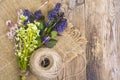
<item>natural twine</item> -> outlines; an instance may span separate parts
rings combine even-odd
[[[57,55],[57,52],[53,50],[46,48],[40,48],[42,49],[37,49],[39,50],[35,51],[35,54],[34,52],[31,58],[30,63],[31,69],[33,72],[34,73],[38,76],[41,77],[41,76],[47,78],[55,78],[59,73],[57,72],[60,72],[59,69],[60,71],[62,64],[63,66],[62,61],[63,63],[62,59],[58,53]],[[50,62],[49,66],[45,67],[43,67],[41,66],[41,62],[44,61],[45,58],[47,58],[51,61]]]
[[[46,48],[42,48],[40,49],[36,51],[35,50],[35,54],[34,52],[31,58],[30,63],[31,71],[36,75],[39,77],[44,77],[46,79],[56,78],[60,74],[63,69],[65,73],[65,68],[69,62],[63,61],[62,57],[58,54],[55,50]],[[64,73],[64,77],[63,75],[62,79],[70,78],[78,75],[84,71],[86,67],[85,65],[81,70],[83,70],[79,72],[71,75],[65,75]],[[50,65],[47,67],[42,67],[40,64],[42,59],[43,61],[46,57],[47,58],[50,60]],[[84,61],[84,66],[86,62],[86,60],[84,56],[79,54],[80,57],[81,55]]]

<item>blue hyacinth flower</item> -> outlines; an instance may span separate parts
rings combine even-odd
[[[34,13],[34,17],[37,21],[38,20],[40,19],[42,15],[40,10],[39,10]]]
[[[59,33],[63,32],[67,26],[67,21],[63,21],[61,22],[55,26],[54,30],[55,30]]]
[[[62,3],[57,3],[54,8],[53,10],[57,12],[60,10],[61,4]]]

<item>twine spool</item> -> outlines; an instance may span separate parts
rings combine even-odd
[[[40,77],[44,78],[43,80],[45,79],[46,80],[58,77],[62,70],[64,70],[65,73],[65,68],[65,67],[67,63],[68,63],[70,62],[63,61],[61,57],[55,50],[47,48],[42,48],[34,52],[32,56],[31,55],[30,63],[30,67],[32,72],[37,76],[39,77],[37,78],[42,78]],[[75,73],[71,75],[67,75],[67,77],[64,73],[64,76],[60,78],[67,79],[65,78],[70,78],[78,75],[84,71],[86,67],[87,66],[84,66],[81,70],[80,72]],[[79,54],[79,57],[80,55],[83,59],[84,65],[85,65],[86,61],[84,57],[85,56],[83,56]]]
[[[62,71],[62,67],[61,67],[63,64],[61,56],[54,50],[52,49],[45,48],[41,48],[39,49],[33,53],[32,57],[31,55],[30,63],[30,67],[32,72],[39,77],[44,77],[49,79],[50,78],[54,78],[58,76],[60,72],[61,69]]]

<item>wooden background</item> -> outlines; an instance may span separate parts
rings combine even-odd
[[[71,78],[64,79],[67,80],[120,80],[120,0],[49,0],[54,3],[59,2],[61,2],[62,3],[63,9],[67,18],[72,24],[82,32],[82,35],[86,37],[87,41],[88,41],[85,49],[83,54],[86,58],[87,62],[86,65],[86,69],[80,74]],[[0,80],[17,80],[18,78],[18,67],[15,65],[14,65],[16,62],[16,60],[12,58],[16,56],[10,54],[8,54],[13,52],[12,48],[13,46],[11,42],[9,41],[5,35],[8,29],[4,24],[4,27],[1,23],[5,23],[5,20],[9,19],[10,18],[15,18],[14,15],[11,14],[16,13],[12,8],[12,6],[17,6],[17,4],[22,5],[22,2],[26,2],[28,1],[30,5],[26,7],[30,7],[31,4],[35,4],[35,6],[37,6],[36,3],[38,3],[38,0],[37,0],[33,3],[30,3],[30,0],[21,0],[21,2],[21,3],[17,3],[19,2],[16,0],[9,1],[11,0],[0,0],[0,47]],[[71,62],[68,66],[66,72],[67,70],[66,74],[74,74],[80,69],[80,65],[78,64],[81,61],[79,57],[78,57],[72,61]],[[31,75],[28,80],[37,80],[34,75]],[[14,5],[8,6],[6,5],[10,3],[7,2],[8,1],[11,3]],[[9,11],[7,8],[9,7],[13,11]],[[1,4],[5,1],[7,1],[6,4]],[[13,15],[11,17],[7,15],[9,14]],[[6,18],[4,18],[4,16],[8,16]],[[58,80],[60,79],[56,79],[54,80]],[[7,12],[8,10],[9,12],[9,13]],[[26,6],[21,6],[24,7]]]
[[[78,76],[80,77],[75,77],[67,80],[120,80],[120,40],[120,0],[65,0],[61,2],[66,5],[64,6],[68,8],[66,9],[65,9],[67,13],[67,17],[74,25],[76,27],[84,34],[87,39],[88,42],[86,46],[85,54],[87,62],[85,72],[84,72]],[[75,67],[74,69],[76,69]]]

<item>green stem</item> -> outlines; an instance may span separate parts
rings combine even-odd
[[[23,69],[23,64],[22,63],[23,57],[19,56],[20,58],[19,63],[20,61],[20,68]],[[20,37],[20,42],[19,43],[20,47],[19,45],[20,49],[21,50],[22,50],[22,46],[21,48],[22,44],[21,45],[22,41]],[[20,51],[21,53],[23,52],[21,51]]]
[[[25,76],[21,76],[20,79],[21,80],[26,80],[26,77]]]

